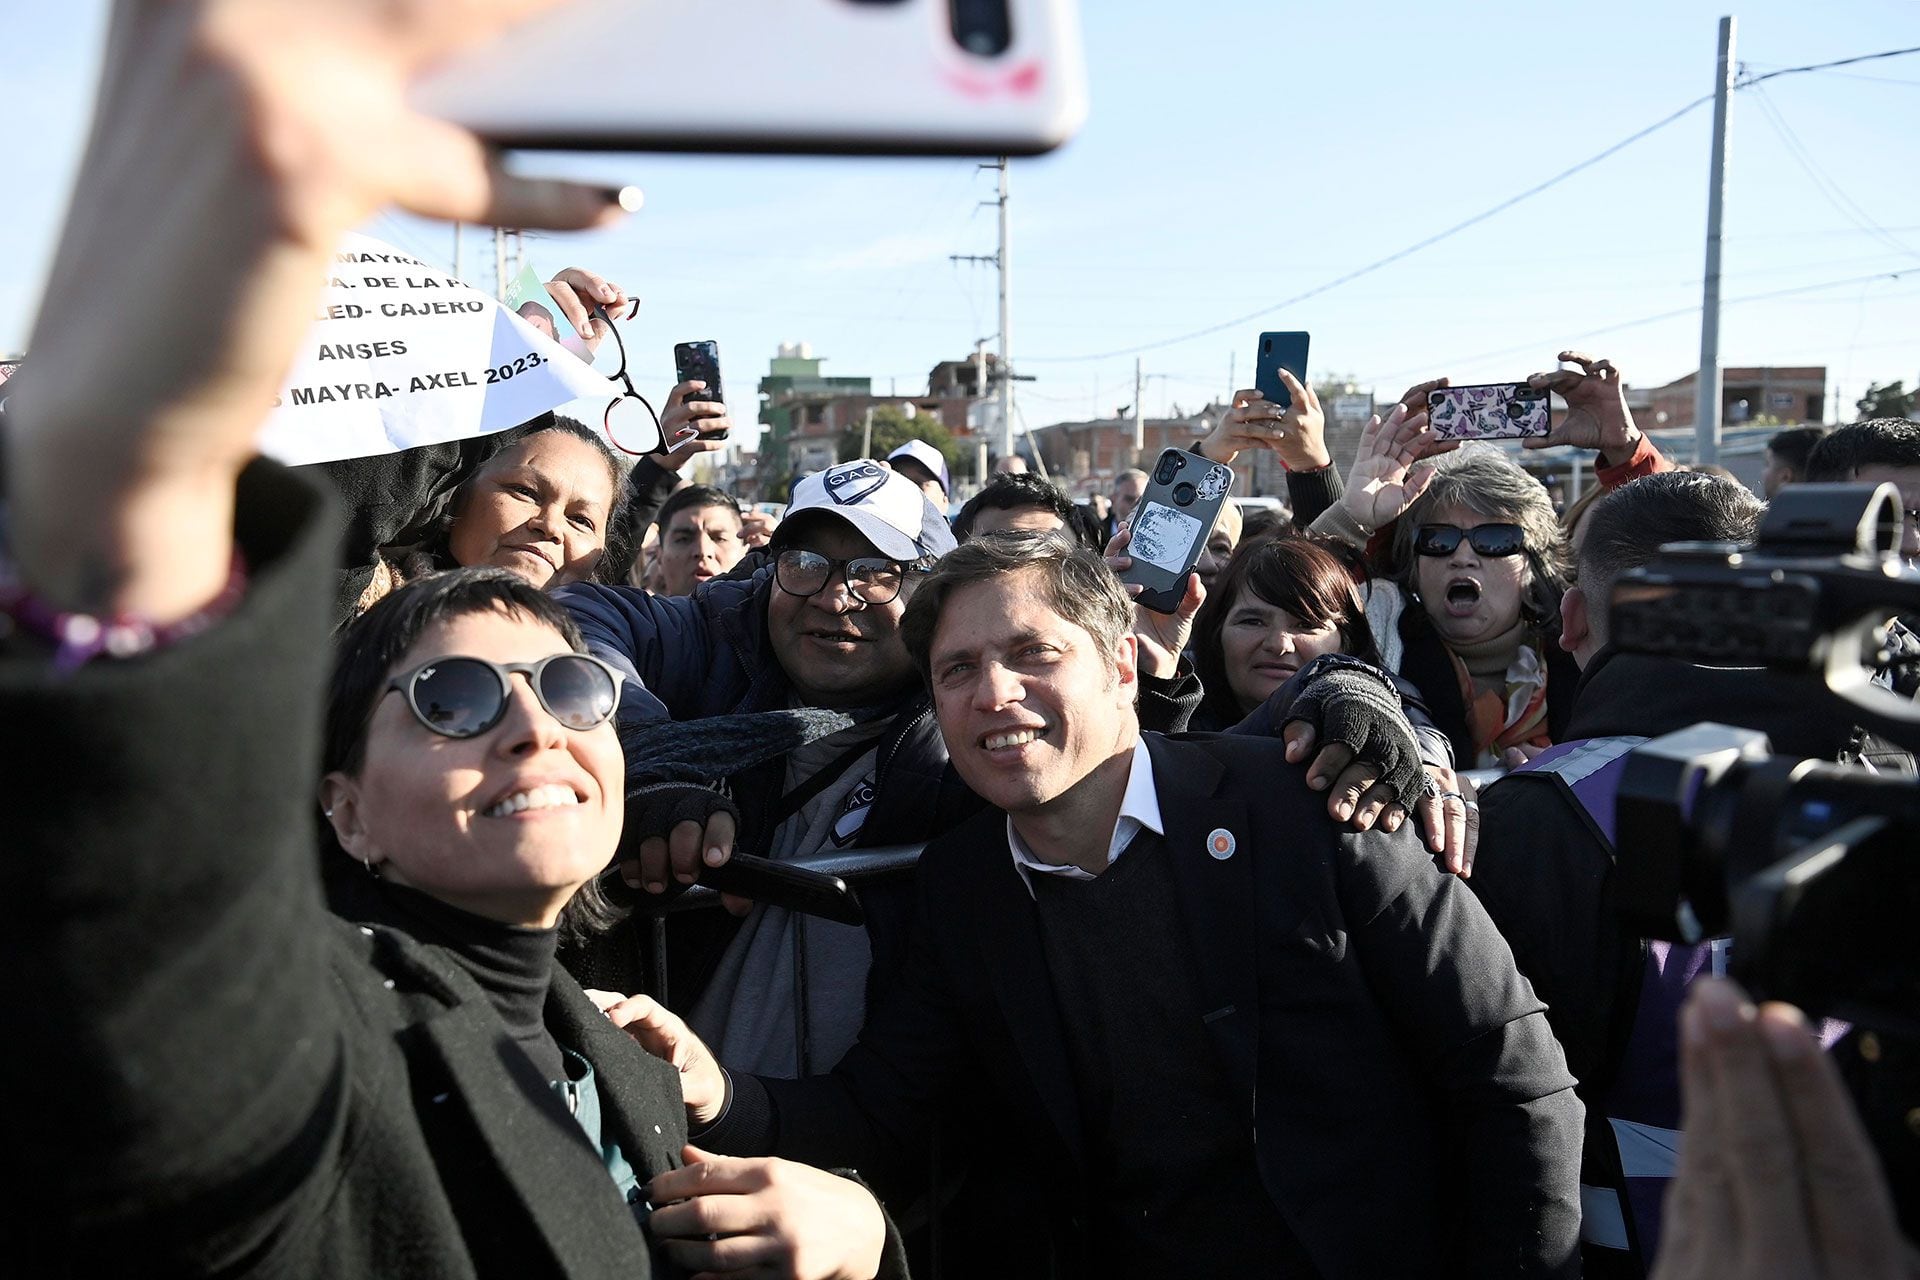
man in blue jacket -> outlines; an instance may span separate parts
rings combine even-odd
[[[768,548],[772,562],[745,579],[710,581],[689,597],[666,598],[628,587],[581,586],[561,594],[594,651],[624,674],[623,719],[690,719],[811,706],[844,714],[849,726],[731,778],[732,801],[740,812],[738,850],[781,859],[838,848],[916,842],[969,816],[980,804],[950,770],[919,680],[900,638],[899,621],[919,577],[956,544],[945,520],[910,479],[880,463],[860,459],[799,481],[786,517]],[[875,930],[795,917],[783,909],[758,905],[741,920],[706,918],[674,922],[669,963],[675,1001],[716,1045],[768,1074],[790,1076],[832,1065],[852,1042],[864,1016],[866,979],[875,957],[893,942],[885,923],[897,915],[869,902]],[[616,960],[636,961],[643,949],[629,925],[594,946],[586,977],[594,984],[634,991],[642,984]],[[799,956],[808,975],[798,996],[791,967]],[[691,880],[698,868],[680,865],[677,878]]]

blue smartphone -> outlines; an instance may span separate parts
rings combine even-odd
[[[1283,367],[1305,386],[1310,334],[1300,331],[1261,333],[1255,367],[1255,388],[1270,402],[1283,406],[1291,406],[1291,396],[1278,374]]]

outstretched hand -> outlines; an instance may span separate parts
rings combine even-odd
[[[1171,680],[1177,675],[1180,656],[1187,647],[1194,619],[1205,599],[1205,589],[1196,573],[1189,572],[1185,591],[1173,614],[1167,614],[1136,604],[1133,610],[1139,669],[1142,674]],[[1105,550],[1105,562],[1117,575],[1132,567],[1133,561],[1126,552],[1131,540],[1130,526],[1123,525],[1109,541]],[[1122,582],[1130,597],[1137,599],[1145,589],[1139,584]]]
[[[29,362],[9,395],[7,496],[11,550],[26,585],[55,607],[136,613],[162,623],[191,614],[219,592],[230,569],[233,479],[252,456],[261,423],[308,328],[341,235],[387,204],[427,217],[533,228],[580,229],[617,217],[619,194],[587,185],[517,178],[470,132],[414,110],[407,89],[424,67],[547,6],[535,0],[489,0],[450,6],[430,0],[209,0],[195,4],[132,0],[116,6],[94,123],[51,274],[61,298],[113,298],[111,308],[48,304],[35,322]],[[100,351],[113,351],[113,377],[101,377]],[[182,300],[191,300],[194,323],[180,323]],[[74,509],[94,516],[76,526]]]
[[[1599,451],[1603,463],[1618,464],[1629,460],[1642,437],[1626,403],[1622,378],[1610,361],[1574,351],[1562,351],[1557,359],[1578,364],[1580,371],[1564,370],[1532,374],[1528,380],[1531,387],[1548,389],[1564,398],[1568,412],[1547,436],[1527,439],[1523,447],[1535,449],[1566,445]]]
[[[1257,448],[1273,449],[1291,471],[1317,470],[1331,464],[1331,456],[1325,445],[1324,415],[1316,392],[1302,383],[1288,370],[1280,369],[1278,373],[1288,391],[1291,403],[1285,406],[1269,400],[1257,389],[1235,391],[1230,409],[1202,443],[1201,452],[1210,459],[1230,465],[1240,452]]]
[[[1404,404],[1396,404],[1384,420],[1376,415],[1365,428],[1340,501],[1349,516],[1357,525],[1372,532],[1397,518],[1425,491],[1437,472],[1425,459],[1456,449],[1459,442],[1435,442],[1424,410],[1410,413]]]
[[[629,297],[619,285],[583,268],[568,267],[563,269],[546,283],[546,291],[585,345],[591,358],[610,332],[609,321],[603,321],[593,312],[596,306],[604,308],[610,318],[624,314],[630,317],[638,307],[639,299]]]

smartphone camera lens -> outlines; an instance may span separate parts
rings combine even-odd
[[[1524,416],[1527,411],[1523,404],[1516,400],[1507,403],[1505,413],[1510,419],[1518,420]]]
[[[1006,52],[1012,40],[1009,0],[951,0],[951,28],[954,39],[961,47],[978,56],[993,57]]]
[[[1162,459],[1156,468],[1154,476],[1155,483],[1165,486],[1172,482],[1183,465],[1181,459],[1176,456],[1167,456]]]
[[[1183,482],[1173,487],[1172,496],[1176,505],[1183,507],[1191,505],[1196,498],[1197,492],[1194,485],[1188,482]]]

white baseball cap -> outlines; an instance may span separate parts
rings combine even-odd
[[[945,518],[912,480],[882,463],[867,458],[843,463],[804,478],[795,485],[781,531],[800,513],[815,509],[841,517],[886,557],[905,562],[944,555],[957,545]]]
[[[944,456],[937,448],[918,438],[906,442],[890,453],[886,459],[889,463],[902,459],[910,459],[926,469],[940,484],[943,490],[950,494],[952,487],[948,465]]]

